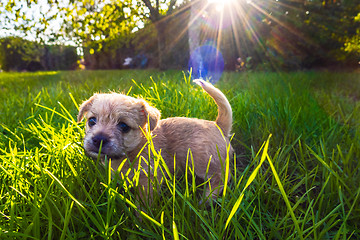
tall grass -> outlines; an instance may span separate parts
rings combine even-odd
[[[163,118],[174,116],[194,117],[215,120],[217,109],[211,98],[180,72],[132,71],[84,71],[86,72],[0,73],[0,103],[1,107],[0,127],[0,239],[7,239],[227,239],[345,239],[360,238],[360,175],[359,171],[360,143],[359,76],[351,73],[323,73],[318,72],[225,74],[217,86],[226,94],[233,108],[234,118],[232,144],[237,151],[231,165],[232,180],[225,194],[207,204],[202,203],[206,183],[195,181],[190,170],[185,176],[163,178],[163,184],[154,183],[155,193],[151,207],[146,203],[137,203],[138,192],[118,175],[112,178],[109,164],[103,166],[85,156],[82,148],[83,124],[76,123],[77,106],[94,92],[114,90],[145,98],[160,110]],[[154,152],[158,165],[162,165],[161,154]]]

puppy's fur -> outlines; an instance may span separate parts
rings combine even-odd
[[[191,149],[194,165],[195,173],[200,179],[210,178],[211,190],[217,189],[212,194],[215,198],[222,189],[222,185],[225,178],[224,173],[230,178],[230,172],[225,173],[225,162],[227,154],[233,155],[233,151],[228,142],[232,124],[232,112],[230,104],[222,92],[212,85],[202,80],[195,80],[215,101],[218,106],[218,116],[215,122],[200,119],[177,117],[160,120],[160,112],[143,100],[115,93],[105,94],[95,94],[81,105],[78,117],[79,122],[86,116],[87,120],[86,129],[86,135],[84,139],[84,148],[87,155],[95,160],[99,155],[99,150],[101,145],[101,158],[111,158],[111,168],[116,171],[124,159],[128,159],[122,168],[122,172],[126,172],[132,165],[137,169],[138,154],[147,142],[145,135],[150,131],[153,137],[152,141],[156,150],[160,152],[170,170],[174,169],[174,155],[176,159],[176,169],[184,171],[187,159],[189,159],[188,167],[193,165],[188,155],[188,149]],[[148,190],[148,177],[153,178],[153,173],[141,173],[139,179],[139,184]],[[139,154],[148,159],[149,153],[146,148]],[[150,168],[142,161],[142,169],[146,171]],[[205,195],[211,195],[209,187]],[[227,145],[231,148],[228,154]],[[149,163],[153,165],[151,158]]]

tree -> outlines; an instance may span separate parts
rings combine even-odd
[[[76,40],[87,47],[89,44],[97,50],[100,50],[105,47],[106,48],[113,47],[114,44],[126,44],[129,40],[129,36],[130,34],[136,26],[136,19],[137,13],[132,7],[131,1],[127,0],[117,1],[113,1],[105,3],[101,0],[79,0],[75,1],[71,1],[65,9],[65,21],[64,30],[67,36],[74,40]],[[123,41],[118,41],[120,38]],[[117,41],[113,41],[115,38]]]
[[[164,51],[165,53],[168,51],[166,41],[166,28],[169,18],[173,12],[176,6],[177,0],[166,0],[160,1],[158,0],[154,1],[146,0],[142,0],[142,3],[145,5],[149,12],[143,11],[145,13],[145,17],[148,17],[155,26],[157,31],[158,53],[158,62],[160,70],[165,68],[164,55]],[[139,4],[140,9],[143,6]]]
[[[99,0],[77,0],[61,1],[47,0],[48,6],[46,11],[40,13],[37,19],[32,19],[27,16],[27,12],[22,10],[24,6],[31,8],[39,5],[37,0],[10,0],[0,6],[0,13],[6,13],[5,22],[9,23],[12,22],[7,28],[16,27],[16,29],[26,32],[32,31],[38,37],[43,33],[49,29],[54,21],[63,21],[62,28],[57,31],[52,33],[54,39],[65,36],[78,44],[86,44],[91,41],[93,46],[97,41],[97,48],[100,49],[111,42],[115,39],[125,39],[125,44],[130,34],[149,22],[154,24],[157,32],[158,52],[158,62],[161,69],[165,67],[163,53],[167,51],[166,38],[166,26],[171,16],[178,5],[176,0],[144,0],[140,1],[122,0],[111,0],[106,2]]]

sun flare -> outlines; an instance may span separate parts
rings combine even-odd
[[[247,2],[251,0],[207,0],[208,5],[212,6],[217,12],[224,12],[225,9],[228,9],[232,7],[236,7],[234,6],[237,5],[241,2],[244,2],[249,3]]]
[[[237,0],[208,0],[209,3],[213,3],[226,4],[231,2],[235,2]]]

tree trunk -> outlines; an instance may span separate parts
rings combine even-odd
[[[168,53],[167,49],[166,38],[166,28],[168,20],[168,17],[170,17],[173,11],[173,9],[177,1],[178,0],[170,0],[170,2],[168,6],[168,10],[166,14],[166,16],[162,16],[162,15],[159,10],[160,4],[161,3],[157,0],[155,6],[152,6],[152,4],[150,0],[142,0],[142,1],[149,10],[150,12],[150,19],[155,25],[157,30],[158,52],[158,59],[159,69],[162,70],[166,69],[166,54]]]
[[[158,61],[159,69],[161,70],[165,70],[166,68],[166,55],[168,51],[167,52],[166,35],[166,21],[164,21],[164,18],[157,23],[156,24],[157,33],[158,49]]]

